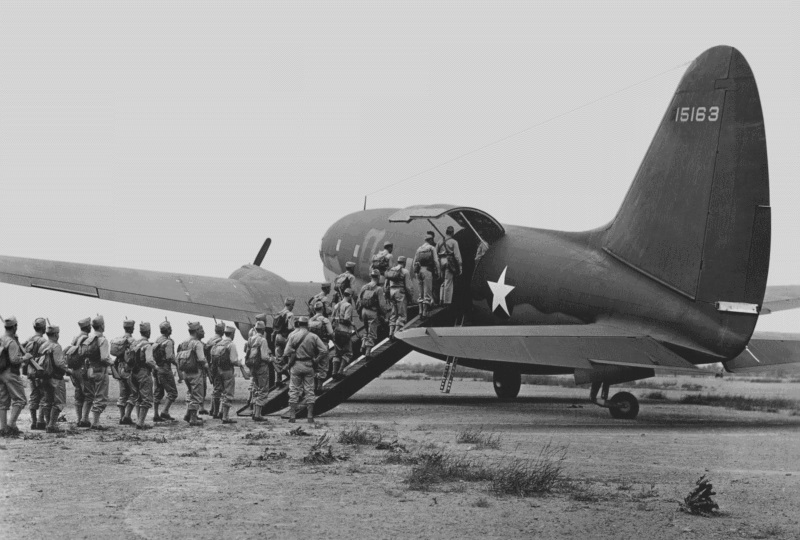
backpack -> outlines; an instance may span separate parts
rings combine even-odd
[[[397,266],[393,267],[385,272],[386,279],[394,283],[402,281],[403,276],[402,272],[403,266],[398,264]]]
[[[216,367],[219,370],[225,371],[233,369],[230,357],[230,348],[233,342],[221,340],[212,346],[210,353],[210,357],[212,362]]]
[[[81,360],[88,360],[91,362],[99,363],[101,359],[100,357],[99,340],[95,334],[82,341],[78,348],[78,355]]]
[[[382,275],[389,267],[389,259],[382,251],[372,257],[371,268],[379,270]]]
[[[323,322],[323,318],[315,318],[309,321],[309,331],[315,334],[321,338],[325,343],[331,338],[327,334],[327,329],[325,323]]]
[[[170,337],[161,341],[157,341],[153,346],[152,351],[154,359],[157,365],[161,366],[167,363],[165,348],[167,343],[172,341]]]
[[[7,349],[3,341],[0,341],[0,372],[4,371],[10,367],[10,363],[9,356]]]
[[[84,359],[80,355],[80,347],[82,344],[89,336],[80,336],[75,345],[70,345],[64,352],[65,361],[70,369],[79,369],[83,367]]]
[[[376,310],[380,307],[378,292],[379,294],[379,288],[367,288],[362,292],[361,301],[361,307],[367,309]]]
[[[252,370],[256,370],[261,367],[263,360],[261,353],[261,340],[266,339],[258,334],[258,337],[254,336],[249,339],[247,346],[247,352],[245,360],[245,365]]]
[[[341,274],[335,279],[334,284],[335,288],[343,294],[346,289],[352,287],[351,278],[346,272]]]
[[[434,249],[430,248],[418,251],[417,256],[417,263],[421,266],[430,268],[435,265],[434,260]]]
[[[178,365],[178,369],[188,374],[193,374],[199,372],[199,363],[194,350],[194,345],[197,340],[191,339],[184,342],[178,347],[178,351],[176,355],[176,361]]]
[[[62,379],[65,372],[55,364],[53,349],[49,349],[42,356],[41,366],[43,370],[39,372],[39,377],[45,379],[55,378]]]
[[[288,336],[289,330],[289,311],[285,309],[277,314],[273,319],[273,323],[272,328],[274,333],[283,335],[284,337]]]
[[[110,345],[110,354],[115,357],[118,358],[122,357],[131,344],[132,338],[126,335],[122,335],[111,340]]]
[[[150,344],[149,341],[142,339],[142,340],[134,342],[126,351],[125,355],[127,364],[133,371],[136,371],[147,366],[146,361],[146,346]]]

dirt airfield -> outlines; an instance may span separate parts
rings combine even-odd
[[[28,438],[0,439],[0,538],[478,538],[800,538],[800,416],[790,411],[746,412],[727,408],[679,404],[680,384],[666,387],[667,400],[642,399],[650,390],[634,388],[643,408],[635,421],[612,420],[606,411],[586,403],[586,390],[524,384],[517,402],[498,403],[489,382],[456,379],[451,395],[439,394],[437,380],[393,379],[391,371],[310,427],[303,420],[292,426],[275,415],[262,425],[241,417],[235,426],[208,419],[204,428],[192,428],[180,420],[143,431],[119,425],[116,407],[109,407],[103,417],[109,431],[75,430],[72,422],[60,424],[67,430],[62,436],[29,431],[27,410],[19,421]],[[516,458],[535,459],[546,445],[563,453],[561,476],[550,493],[526,498],[493,493],[490,481],[451,481],[433,484],[423,491],[410,489],[407,480],[414,466],[389,457],[439,451],[496,469]],[[701,392],[777,396],[800,401],[799,383],[762,384],[720,379],[691,379]],[[704,473],[713,482],[721,515],[708,518],[678,512],[678,504]],[[409,453],[338,443],[340,433],[366,432],[386,442],[398,441]],[[302,461],[318,438],[328,432],[336,462],[311,465]],[[498,442],[487,447],[456,441],[467,428],[478,428]],[[246,400],[246,382],[237,380],[237,399]],[[302,427],[310,436],[289,435],[294,426]],[[172,414],[184,415],[183,394]],[[71,403],[66,417],[75,420]]]

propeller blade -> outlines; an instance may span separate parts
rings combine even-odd
[[[271,244],[271,238],[267,238],[256,256],[253,264],[259,266],[260,266],[264,259]]]

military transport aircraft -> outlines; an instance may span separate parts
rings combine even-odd
[[[395,363],[412,349],[466,366],[493,371],[495,389],[499,397],[512,398],[519,392],[521,374],[574,374],[576,384],[592,384],[591,398],[618,418],[635,418],[639,408],[635,397],[624,391],[607,400],[608,385],[654,376],[655,370],[698,373],[697,364],[720,362],[731,372],[800,361],[800,335],[753,333],[759,315],[800,307],[800,286],[767,287],[771,227],[766,143],[762,112],[754,76],[742,54],[730,46],[717,46],[703,53],[687,69],[616,217],[606,225],[587,232],[561,232],[502,224],[482,210],[445,204],[396,209],[365,210],[344,217],[327,229],[319,249],[326,281],[343,271],[345,262],[355,260],[359,287],[367,278],[372,257],[385,241],[394,242],[394,254],[412,257],[427,230],[454,225],[464,262],[450,319],[413,320],[392,342],[375,349]],[[276,313],[289,295],[305,300],[319,290],[318,284],[290,282],[260,267],[270,243],[268,239],[253,264],[240,267],[227,279],[0,256],[0,281],[234,321],[245,335],[258,312]],[[337,404],[380,373],[385,365],[339,396]],[[602,400],[595,399],[602,385]]]

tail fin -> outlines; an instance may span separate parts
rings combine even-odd
[[[762,304],[769,266],[771,228],[766,143],[762,111],[754,76],[742,54],[732,47],[718,46],[704,52],[687,69],[607,236],[605,249],[623,262],[690,298],[700,302],[729,302]]]

